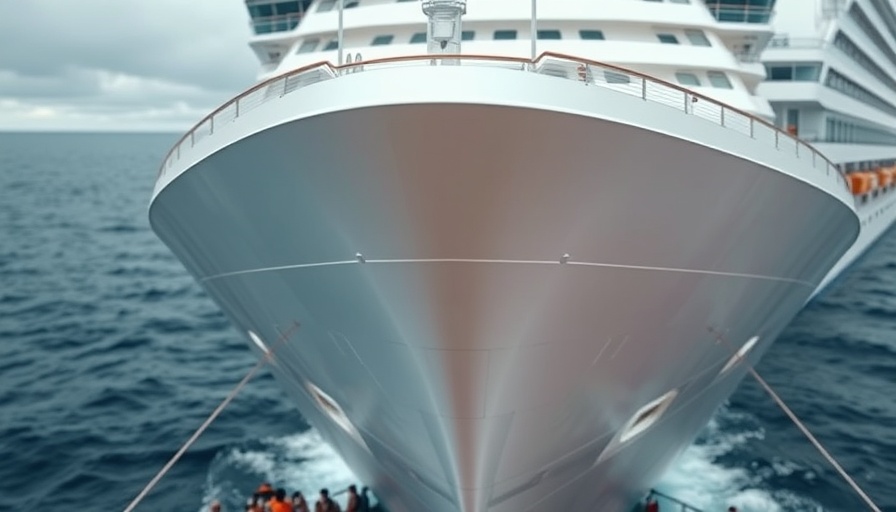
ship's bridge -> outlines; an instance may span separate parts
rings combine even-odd
[[[250,23],[253,31],[256,35],[290,31],[297,27],[313,0],[245,0],[251,19]]]
[[[775,0],[705,0],[707,7],[716,19],[721,22],[753,23],[760,24],[769,24],[773,11]]]

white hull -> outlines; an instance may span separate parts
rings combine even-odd
[[[760,337],[747,359],[755,362],[856,238],[859,226],[848,191],[806,159],[667,106],[568,80],[499,69],[455,67],[415,67],[370,71],[311,86],[256,108],[186,152],[161,175],[150,211],[151,225],[243,332],[252,331],[273,352],[272,370],[302,412],[393,511],[628,510],[694,436],[745,374],[743,364],[719,373],[748,338]],[[677,393],[655,424],[621,445],[619,437],[640,407],[673,390]]]

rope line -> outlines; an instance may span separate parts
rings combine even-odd
[[[725,341],[735,353],[738,363],[743,362],[752,376],[769,395],[773,400],[806,437],[818,451],[831,465],[868,507],[872,512],[881,512],[881,510],[846,471],[809,430],[783,400],[759,374],[752,365],[745,361],[745,355],[738,354],[736,346],[721,332],[709,327],[709,332],[715,335],[717,341]]]
[[[164,477],[186,452],[248,383],[263,366],[272,360],[272,352],[266,352],[265,356],[258,361],[192,435],[150,481],[131,503],[125,508],[123,512],[132,512],[158,483]],[[290,329],[280,334],[277,345],[286,341],[301,324],[295,321]]]
[[[240,391],[251,379],[260,368],[266,364],[267,359],[260,359],[256,365],[249,371],[212,413],[174,455],[161,469],[130,504],[125,508],[124,512],[132,512],[136,507],[165,475],[220,414]]]
[[[786,404],[755,370],[752,366],[748,366],[748,370],[754,378],[765,390],[792,421],[796,425],[815,447],[819,451],[873,512],[881,512],[879,507],[872,500],[850,476],[834,458],[805,426]]]

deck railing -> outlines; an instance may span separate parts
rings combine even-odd
[[[806,142],[758,117],[677,85],[625,68],[577,57],[549,52],[545,52],[533,61],[525,58],[476,55],[428,55],[406,56],[354,62],[339,66],[326,62],[320,62],[296,69],[261,82],[237,96],[209,114],[184,135],[167,154],[160,170],[160,175],[180,158],[181,153],[213,134],[223,125],[237,121],[239,117],[263,104],[293,93],[307,86],[336,78],[345,74],[405,66],[431,66],[449,63],[454,65],[495,67],[542,74],[580,82],[585,86],[594,86],[610,89],[648,101],[663,104],[754,139],[762,141],[780,151],[791,153],[847,187],[846,181],[836,165]]]

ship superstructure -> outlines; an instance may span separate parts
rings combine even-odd
[[[762,56],[768,79],[759,87],[759,94],[772,103],[777,126],[812,143],[849,175],[863,229],[858,241],[833,269],[822,284],[827,285],[890,228],[894,217],[896,174],[896,10],[891,2],[884,0],[851,1],[843,0],[809,0],[777,3],[774,35]]]
[[[724,2],[619,0],[537,2],[509,0],[345,1],[249,1],[253,49],[262,63],[261,82],[209,115],[179,141],[162,165],[150,208],[151,225],[243,333],[308,420],[393,511],[482,512],[565,510],[627,511],[692,439],[784,327],[868,230],[860,215],[886,195],[869,173],[847,175],[845,161],[832,161],[778,121],[767,99],[762,51],[773,37],[773,3],[742,0]]]

